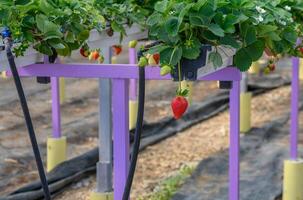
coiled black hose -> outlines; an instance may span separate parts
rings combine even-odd
[[[131,157],[131,161],[128,175],[124,190],[123,196],[123,200],[128,200],[129,198],[130,193],[134,176],[139,152],[140,143],[142,131],[143,122],[144,114],[145,94],[145,68],[143,67],[139,67],[139,83],[138,104],[138,109],[136,127],[135,132],[135,136],[132,153]]]
[[[28,132],[32,146],[33,151],[35,156],[36,163],[38,170],[44,193],[45,199],[47,200],[51,200],[51,196],[49,191],[48,184],[41,157],[34,130],[30,114],[28,107],[27,102],[19,75],[16,66],[15,62],[14,57],[11,50],[11,45],[10,38],[4,38],[7,57],[9,64],[11,72],[12,73],[15,84],[18,94],[21,106],[23,111],[24,117],[28,131]]]

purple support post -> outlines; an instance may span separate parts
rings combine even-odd
[[[137,80],[135,79],[131,79],[130,82],[130,100],[136,101],[137,99]],[[136,52],[137,53],[135,48],[129,48],[129,64],[136,64],[137,56]]]
[[[128,80],[124,79],[113,79],[112,84],[112,103],[113,121],[112,119],[114,142],[114,200],[121,200],[123,196],[124,189],[127,178],[129,166],[129,148],[130,144],[129,139],[129,123],[128,118],[129,112],[128,103],[129,99]]]
[[[290,156],[292,160],[296,160],[298,156],[298,130],[298,126],[299,120],[298,122],[299,110],[299,58],[293,57],[292,60],[292,65],[293,63],[292,70],[292,74],[291,93],[291,111],[290,140]]]
[[[51,77],[51,87],[52,105],[52,132],[53,138],[60,138],[61,136],[61,124],[60,105],[60,95],[59,82],[59,78],[55,77]]]
[[[52,134],[53,138],[60,138],[61,136],[61,122],[60,103],[60,86],[59,77],[51,77],[51,89],[52,107]],[[56,65],[60,63],[59,57],[56,61]]]
[[[239,140],[240,134],[239,127],[240,129],[240,116],[239,118],[240,112],[239,110],[240,106],[240,81],[233,81],[233,85],[231,90],[230,93],[230,131],[229,164],[229,200],[239,200],[239,176],[240,171],[239,162],[239,154],[240,144]]]
[[[61,136],[61,123],[60,104],[60,92],[59,81],[59,77],[51,77],[51,89],[52,107],[52,134],[53,138],[60,138]],[[49,60],[48,56],[44,56],[44,64],[49,65]],[[57,64],[61,62],[57,58],[56,62]]]

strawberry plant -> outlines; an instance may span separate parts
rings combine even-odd
[[[94,6],[93,1],[69,0],[71,1],[51,0],[19,0],[15,1],[7,0],[0,0],[0,11],[1,15],[0,22],[0,27],[8,26],[13,34],[14,40],[19,44],[13,48],[17,57],[22,55],[28,46],[33,46],[33,48],[42,53],[48,55],[52,55],[55,53],[64,56],[70,55],[71,51],[79,48],[88,38],[91,30],[94,29],[100,30],[104,27],[106,22],[104,18]]]
[[[148,53],[152,53],[156,52],[160,53],[160,61],[162,66],[175,68],[182,58],[194,60],[198,58],[201,52],[201,47],[207,43],[217,48],[220,46],[229,46],[237,50],[234,59],[234,65],[242,71],[246,71],[251,66],[252,62],[256,61],[262,56],[265,49],[274,55],[286,53],[292,54],[298,37],[302,35],[298,29],[298,24],[293,18],[293,13],[286,6],[287,0],[257,0],[253,1],[249,0],[234,0],[230,1],[222,0],[200,0],[196,1],[184,0],[166,0],[156,2],[153,14],[150,15],[146,23],[148,27],[150,38],[161,42],[162,43],[150,49]],[[209,59],[216,66],[222,65],[222,57],[216,50],[209,55]]]
[[[60,0],[18,0],[14,1],[8,0],[0,0],[0,29],[7,26],[13,34],[12,36],[17,44],[13,49],[16,56],[22,56],[27,48],[31,46],[39,52],[48,55],[59,54],[57,55],[66,56],[70,55],[72,51],[78,49],[83,46],[88,38],[91,30],[95,29],[99,31],[106,30],[110,35],[116,32],[121,33],[121,39],[126,35],[125,30],[125,26],[135,23],[139,23],[144,21],[145,15],[148,15],[148,10],[143,8],[146,4],[139,5],[131,0],[126,1],[112,0],[70,0],[66,1]],[[82,55],[87,56],[88,52],[82,51]]]

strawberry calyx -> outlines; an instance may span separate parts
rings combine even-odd
[[[176,96],[188,97],[189,93],[189,89],[188,88],[182,89],[183,88],[178,88],[176,92]]]

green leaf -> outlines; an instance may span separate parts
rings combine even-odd
[[[170,17],[166,23],[165,25],[165,29],[167,33],[171,36],[176,36],[178,34],[179,26],[179,22],[177,17]]]
[[[257,30],[258,28],[258,35],[262,37],[262,36],[266,36],[274,31],[276,31],[278,27],[273,25],[258,25]]]
[[[247,52],[252,60],[253,61],[257,61],[262,56],[264,51],[265,45],[264,41],[260,40],[256,42],[254,42],[254,43],[250,45],[245,48]]]
[[[289,42],[293,44],[296,44],[297,39],[297,35],[295,31],[296,30],[293,30],[289,28],[283,31],[285,32],[282,33],[282,37]]]
[[[213,34],[220,37],[224,37],[225,33],[224,35],[224,31],[219,25],[215,24],[214,25],[213,23],[209,25],[208,28]]]
[[[225,45],[227,45],[237,49],[240,48],[240,45],[238,41],[230,35],[225,35],[225,37],[221,38],[221,41],[220,42]]]
[[[91,33],[87,30],[82,31],[78,36],[77,35],[78,40],[83,41],[87,40],[90,34]]]
[[[197,59],[199,56],[201,52],[201,45],[200,41],[196,38],[195,37],[191,39],[192,41],[192,45],[188,46],[190,45],[183,44],[182,47],[182,51],[183,55],[181,55],[185,58],[190,59]]]
[[[263,54],[265,46],[265,45],[264,41],[260,40],[256,42],[248,46],[249,47],[242,48],[238,51],[234,57],[234,62],[237,67],[242,71],[247,71],[251,65],[253,61],[257,61]]]
[[[256,30],[254,26],[249,26],[246,31],[246,33],[244,37],[245,43],[246,41],[246,45],[249,45],[253,43],[257,40],[256,34]]]
[[[39,52],[43,54],[51,56],[53,54],[52,50],[48,45],[46,42],[42,41],[42,42],[35,45],[34,48],[35,49]]]
[[[55,37],[60,38],[64,35],[60,32],[60,27],[56,24],[50,21],[49,20],[47,16],[40,14],[36,16],[36,20],[37,28],[47,37]]]
[[[165,12],[168,6],[169,2],[168,0],[164,0],[162,1],[158,1],[155,5],[154,9],[157,11],[162,13]]]
[[[240,69],[240,71],[243,71],[241,72],[247,71],[250,67],[253,61],[252,60],[246,50],[247,49],[242,48],[238,51],[237,52],[234,57],[234,63],[236,67]]]
[[[152,54],[159,53],[168,48],[171,48],[169,46],[160,44],[161,45],[157,45],[152,47],[147,51],[144,53],[148,54]]]
[[[162,15],[158,13],[156,13],[152,14],[147,20],[146,23],[148,26],[152,26],[160,22],[162,18]]]
[[[52,47],[56,49],[63,49],[67,47],[64,45],[62,40],[60,39],[49,39],[51,40],[47,40],[47,43]]]
[[[160,52],[160,56],[161,64],[169,64],[174,66],[178,64],[178,63],[181,59],[182,55],[182,48],[176,47],[175,48],[171,47],[170,48],[164,49],[164,50]]]
[[[209,55],[209,61],[212,62],[215,68],[221,67],[223,65],[223,61],[221,55],[217,52],[211,52]]]

